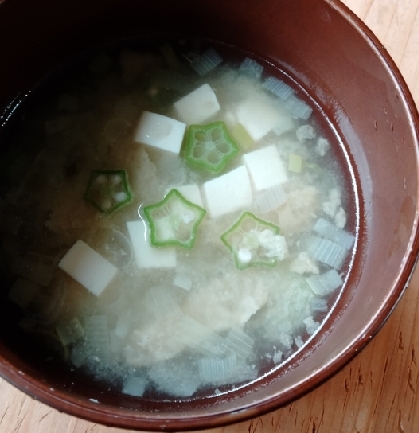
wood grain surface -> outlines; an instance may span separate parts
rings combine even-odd
[[[276,411],[252,420],[223,428],[209,430],[210,433],[258,433],[262,432],[307,433],[419,433],[419,272],[416,272],[407,291],[388,321],[368,346],[342,370],[332,378],[302,398]],[[419,0],[344,0],[345,4],[350,8],[373,30],[399,67],[417,104],[419,100]],[[121,433],[125,430],[101,426],[60,413],[32,399],[13,387],[4,380],[0,379],[0,433]]]

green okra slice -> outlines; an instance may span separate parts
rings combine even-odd
[[[150,244],[156,247],[177,246],[189,249],[193,247],[197,236],[197,228],[206,214],[206,210],[184,198],[178,190],[172,189],[166,195],[163,200],[155,204],[145,206],[143,210],[150,227]]]
[[[231,250],[237,269],[242,270],[252,266],[257,266],[262,265],[275,267],[278,259],[282,259],[287,251],[285,239],[279,235],[279,227],[271,223],[258,218],[253,214],[249,212],[245,212],[240,217],[228,230],[221,235],[221,241]]]
[[[84,199],[91,204],[103,214],[109,214],[120,208],[125,204],[131,201],[132,197],[128,182],[127,175],[125,170],[92,170],[89,181],[84,195]]]
[[[194,166],[203,168],[214,174],[218,174],[237,153],[239,152],[240,148],[230,136],[224,122],[216,122],[204,125],[191,125],[187,130],[185,136],[185,148],[184,157],[187,162]]]

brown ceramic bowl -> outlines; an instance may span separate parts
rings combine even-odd
[[[0,4],[0,114],[0,124],[12,112],[16,101],[46,74],[68,59],[87,49],[125,38],[140,38],[167,35],[197,36],[239,48],[283,70],[299,83],[327,114],[342,141],[354,174],[358,205],[352,217],[358,224],[359,235],[356,254],[347,284],[333,314],[327,320],[321,333],[301,352],[273,374],[246,389],[229,396],[184,403],[153,403],[111,392],[86,378],[71,374],[62,365],[52,365],[17,342],[13,328],[0,319],[0,372],[3,377],[32,396],[62,411],[97,422],[134,429],[155,430],[179,430],[211,427],[241,420],[271,410],[300,396],[333,374],[358,352],[374,336],[395,306],[409,280],[416,262],[418,250],[418,116],[411,96],[397,68],[375,37],[349,10],[336,0],[103,0],[99,1],[65,0],[2,0]]]

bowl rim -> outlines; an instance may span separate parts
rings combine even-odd
[[[192,430],[219,427],[265,414],[301,397],[323,383],[354,358],[378,332],[388,319],[403,295],[414,273],[419,257],[419,203],[416,204],[414,223],[402,266],[397,277],[393,282],[390,293],[383,301],[379,309],[363,329],[362,335],[355,338],[339,353],[320,369],[291,387],[285,388],[277,392],[275,396],[271,396],[243,407],[239,410],[231,411],[223,409],[221,404],[211,413],[206,415],[198,414],[189,415],[173,412],[160,414],[155,412],[148,416],[131,411],[108,406],[92,400],[77,398],[66,392],[48,387],[48,385],[18,369],[0,353],[0,375],[13,385],[32,397],[60,411],[93,422],[126,429],[161,431]],[[419,115],[412,95],[400,71],[391,56],[369,27],[348,7],[339,0],[321,0],[346,20],[364,41],[369,45],[391,77],[399,91],[405,108],[417,152],[419,152]],[[415,182],[419,187],[419,178]]]

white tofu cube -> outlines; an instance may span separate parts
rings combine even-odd
[[[257,141],[264,137],[267,133],[274,129],[281,120],[278,111],[273,102],[269,100],[246,100],[236,107],[236,116],[238,120],[243,126],[254,141]]]
[[[244,166],[241,166],[228,173],[204,183],[203,190],[210,218],[215,218],[225,214],[233,212],[252,204],[252,188],[248,173]]]
[[[144,111],[141,117],[135,134],[134,141],[164,150],[179,154],[184,136],[186,125],[178,120],[170,118],[166,116]]]
[[[204,206],[202,201],[201,194],[199,187],[195,183],[190,185],[174,186],[169,188],[166,192],[168,192],[172,189],[175,189],[179,191],[185,199],[189,201],[198,206],[202,207]]]
[[[137,264],[140,268],[149,268],[162,267],[169,268],[176,267],[177,262],[176,257],[176,250],[173,248],[155,248],[151,246],[147,234],[146,226],[143,221],[140,220],[134,221],[127,222],[127,226],[135,256]]]
[[[204,84],[192,92],[182,98],[175,103],[174,106],[181,121],[182,121],[189,125],[194,124],[199,124],[206,121],[221,109],[216,96],[209,84]]]
[[[243,156],[243,161],[247,168],[256,192],[262,190],[287,182],[288,178],[287,173],[287,168],[281,159],[277,148],[273,145],[253,151]]]
[[[94,295],[99,296],[112,280],[115,276],[117,272],[117,268],[111,263],[82,241],[78,240],[70,249],[57,265]]]

